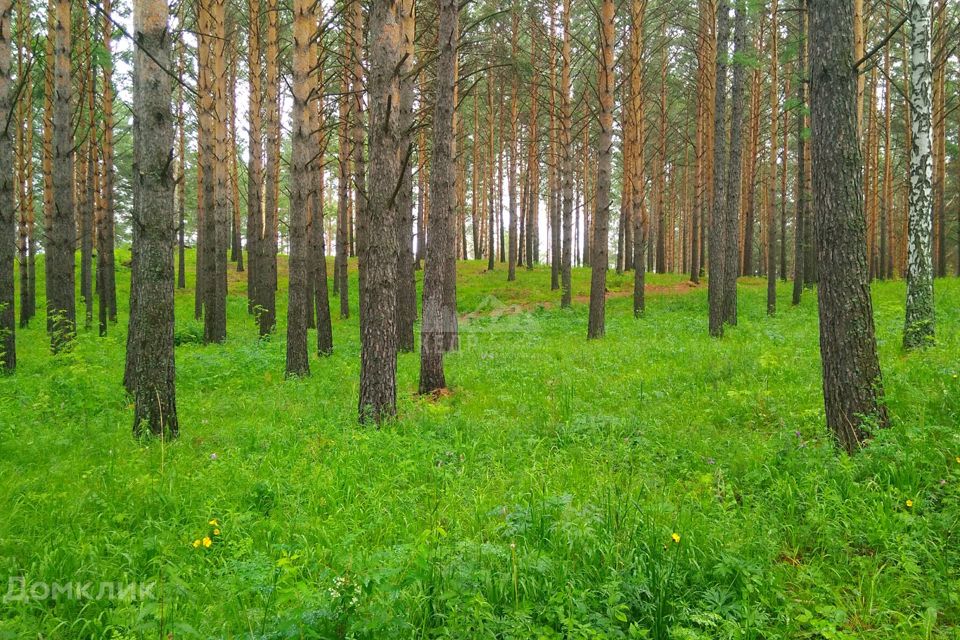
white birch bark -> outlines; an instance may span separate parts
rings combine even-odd
[[[911,34],[910,76],[911,80],[910,100],[912,117],[912,142],[910,166],[906,316],[904,335],[904,348],[916,348],[932,342],[934,334],[933,274],[932,263],[932,229],[933,171],[931,135],[932,129],[931,0],[911,0],[909,11]]]

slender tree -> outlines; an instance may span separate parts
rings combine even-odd
[[[735,6],[734,33],[734,56],[731,92],[730,137],[729,154],[727,170],[726,201],[724,215],[726,231],[725,256],[723,287],[723,321],[730,325],[737,325],[737,279],[740,261],[739,246],[739,217],[741,202],[742,158],[742,135],[744,111],[746,76],[746,64],[743,59],[747,54],[748,33],[746,0],[738,0]]]
[[[853,63],[853,9],[851,3],[837,0],[811,0],[810,5],[810,53],[813,189],[819,283],[818,296],[823,384],[827,424],[842,447],[849,452],[855,452],[867,436],[869,427],[886,427],[886,412],[881,402],[883,389],[874,333],[873,316],[866,261],[862,163],[856,111],[857,95],[857,73]]]
[[[573,244],[574,208],[574,157],[572,123],[571,92],[571,20],[570,16],[571,0],[563,0],[560,99],[560,130],[562,198],[562,219],[561,294],[561,306],[568,309],[572,304],[572,281],[571,276]]]
[[[611,201],[611,172],[613,139],[614,75],[614,30],[615,8],[613,0],[602,0],[600,14],[600,55],[599,88],[600,106],[599,121],[597,177],[595,200],[594,231],[592,247],[590,303],[588,330],[588,338],[599,338],[605,334],[605,302],[606,274],[608,267],[608,230]]]
[[[455,260],[450,260],[448,254],[455,241],[454,126],[456,68],[459,28],[459,6],[457,0],[439,0],[439,51],[433,121],[433,147],[431,185],[433,208],[429,221],[427,252],[425,264],[423,294],[423,321],[421,331],[421,363],[419,392],[423,394],[438,391],[446,386],[443,364],[443,355],[449,340],[448,333],[456,330],[456,312],[445,303],[443,289],[455,276]]]
[[[630,142],[631,156],[629,164],[630,172],[630,191],[629,195],[633,228],[632,241],[634,276],[633,311],[636,318],[645,312],[645,256],[646,242],[645,231],[647,223],[643,190],[645,179],[645,113],[643,87],[643,59],[645,44],[643,31],[647,0],[631,0],[630,58],[628,118],[629,127],[627,138]],[[628,242],[627,250],[632,250]]]
[[[6,122],[0,122],[0,371],[13,371],[16,366],[16,313],[14,295],[14,262],[16,257],[17,213],[14,196],[13,140],[11,134],[11,119],[6,117]],[[11,44],[13,39],[11,31],[12,13],[12,0],[0,0],[0,114],[9,114],[12,110],[12,67]]]
[[[494,91],[493,86],[494,80],[492,71],[487,71],[487,94],[488,153],[488,183],[489,187],[488,208],[489,213],[488,220],[488,257],[487,270],[492,272],[495,268],[496,256],[495,236],[496,218],[495,192],[496,188],[494,178],[494,162],[496,144],[495,137],[495,118],[493,96]]]
[[[911,29],[911,46],[910,59],[911,79],[910,102],[912,127],[910,165],[909,226],[907,269],[906,320],[904,331],[904,347],[911,350],[932,343],[934,335],[933,262],[932,221],[933,209],[932,108],[931,33],[931,0],[911,0],[909,7],[909,18]]]
[[[286,360],[286,376],[306,376],[310,373],[307,342],[308,304],[308,268],[309,256],[307,230],[308,209],[312,197],[310,167],[314,151],[311,139],[312,135],[310,70],[316,62],[310,56],[311,43],[314,37],[315,25],[310,15],[311,5],[310,0],[293,0],[293,38],[292,91],[293,95],[289,226],[290,241]]]
[[[509,224],[508,239],[509,243],[508,258],[508,281],[514,281],[516,277],[516,271],[519,247],[518,243],[519,227],[517,206],[518,154],[519,72],[514,67],[511,72],[509,127],[509,138],[506,142],[508,146],[508,192]],[[519,12],[515,7],[512,12],[511,43],[511,63],[517,66],[519,50]]]
[[[260,236],[253,244],[258,252],[257,260],[256,313],[260,335],[264,336],[273,332],[276,322],[277,257],[278,249],[278,180],[280,160],[279,75],[279,33],[277,0],[267,0],[263,7],[266,14],[266,24],[263,107],[265,115],[265,160],[263,180],[264,192],[263,219]]]
[[[413,135],[414,79],[412,75],[414,63],[415,17],[415,2],[411,0],[398,0],[398,8],[402,29],[402,57],[399,129],[401,133],[402,175],[400,188],[396,196],[398,244],[397,287],[397,337],[398,349],[402,352],[412,352],[414,348],[414,326],[417,316],[415,263],[413,251]]]
[[[395,103],[401,93],[400,72],[403,54],[402,29],[397,0],[386,0],[371,4],[369,16],[369,33],[378,35],[370,39],[368,91],[370,175],[378,178],[371,180],[363,204],[358,199],[358,255],[360,292],[361,356],[359,415],[361,423],[378,423],[396,414],[396,366],[397,362],[396,319],[397,243],[395,199],[402,177],[401,154],[402,132],[399,127],[400,108]],[[359,19],[359,2],[355,2],[355,18]],[[357,172],[361,171],[362,163],[358,163]]]
[[[311,88],[310,113],[312,120],[312,148],[310,168],[312,198],[310,204],[307,232],[309,240],[309,287],[313,292],[313,299],[318,357],[333,354],[333,337],[330,307],[326,253],[325,206],[325,161],[329,140],[323,97],[325,85],[325,79],[322,73],[327,54],[323,39],[322,26],[315,20],[313,28],[318,35],[311,39],[310,53],[316,76]]]
[[[730,27],[729,22],[729,6],[726,0],[719,0],[717,4],[717,42],[715,67],[716,71],[713,138],[714,136],[713,175],[713,206],[710,232],[708,293],[709,315],[709,331],[711,336],[723,336],[725,279],[728,275],[726,271],[727,244],[733,239],[727,237],[726,213],[727,199],[726,193],[727,183],[724,172],[727,154],[726,125],[727,50]]]
[[[792,305],[798,305],[801,301],[804,284],[806,248],[805,246],[807,221],[806,158],[807,154],[806,141],[807,73],[807,0],[798,0],[799,9],[797,13],[798,50],[796,99],[797,103],[795,120],[797,159],[797,169],[795,193],[796,208],[794,232],[794,274],[792,296]]]
[[[138,436],[147,431],[156,435],[167,433],[175,438],[179,433],[175,394],[174,321],[174,274],[173,253],[176,231],[173,164],[174,125],[171,105],[172,89],[169,71],[171,39],[168,27],[169,5],[165,0],[136,0],[134,4],[135,58],[134,78],[133,135],[135,140],[134,187],[138,194],[133,215],[134,240],[138,245],[131,280],[131,296],[137,300],[135,307],[139,318],[133,326],[136,358],[133,381],[135,401],[133,432]]]
[[[345,10],[344,19],[341,82],[341,94],[338,100],[338,203],[336,239],[334,291],[339,298],[341,319],[347,319],[349,315],[348,260],[349,253],[348,240],[348,229],[350,217],[350,168],[351,152],[350,121],[352,100],[350,94],[351,67],[348,63],[351,58],[351,36],[347,28],[348,14]]]
[[[248,305],[248,313],[254,313],[259,304],[259,289],[261,279],[258,271],[261,267],[260,260],[261,254],[258,243],[263,235],[263,183],[264,179],[262,117],[263,101],[262,78],[261,23],[261,0],[248,0],[248,34],[247,53],[248,81],[248,151],[247,174],[247,219],[246,230]]]
[[[768,175],[768,185],[765,222],[767,233],[767,314],[773,316],[776,312],[776,289],[777,269],[776,252],[777,244],[776,221],[776,181],[778,168],[779,106],[778,66],[779,42],[778,0],[771,0],[771,26],[770,43],[771,69],[769,102],[770,108],[770,153]]]
[[[17,174],[18,217],[17,254],[19,265],[20,305],[20,327],[25,328],[35,313],[35,284],[34,187],[34,167],[33,156],[34,134],[34,114],[33,91],[25,90],[21,94],[17,104],[14,136],[16,148],[14,152]],[[21,2],[17,4],[16,22],[17,78],[24,78],[32,66],[30,41],[32,33],[30,14],[30,2]]]
[[[51,22],[54,52],[54,75],[52,109],[52,206],[46,231],[45,254],[48,327],[51,334],[51,346],[55,354],[72,342],[76,329],[75,288],[75,267],[74,258],[77,234],[74,205],[74,128],[72,103],[71,58],[72,47],[70,14],[71,4],[69,0],[56,0]]]

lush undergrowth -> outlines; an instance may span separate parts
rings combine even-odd
[[[838,454],[823,426],[815,294],[791,309],[785,284],[777,317],[766,318],[764,283],[747,279],[740,286],[740,325],[720,341],[706,337],[706,287],[688,287],[677,276],[652,276],[646,317],[632,318],[629,276],[611,276],[606,339],[586,342],[586,306],[559,310],[545,266],[506,284],[505,268],[486,274],[481,263],[462,263],[458,285],[463,349],[446,360],[451,395],[429,400],[416,397],[418,354],[399,356],[399,419],[379,430],[356,426],[359,351],[354,272],[351,320],[334,320],[335,354],[311,361],[311,378],[284,380],[284,324],[272,340],[258,341],[239,279],[232,279],[227,344],[203,347],[190,289],[177,294],[177,393],[182,437],[176,442],[136,442],[131,435],[132,409],[121,387],[126,317],[103,338],[82,330],[72,352],[51,358],[41,316],[18,335],[20,367],[0,383],[0,638],[744,638],[960,638],[960,281],[937,281],[938,346],[909,356],[900,350],[904,285],[885,282],[874,286],[878,335],[892,425],[855,458]],[[589,271],[576,270],[574,296],[587,295]],[[125,308],[129,270],[120,270],[120,300]]]

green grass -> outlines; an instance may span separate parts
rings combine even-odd
[[[429,402],[416,396],[418,355],[399,356],[399,420],[378,430],[356,426],[359,355],[354,272],[352,320],[334,320],[335,354],[311,361],[311,378],[283,380],[285,295],[278,296],[281,325],[274,339],[258,342],[240,281],[232,283],[226,345],[193,344],[192,289],[177,294],[177,394],[182,437],[176,442],[137,442],[131,437],[132,409],[121,387],[126,317],[103,338],[82,330],[72,352],[51,358],[41,316],[18,335],[19,369],[0,384],[0,589],[24,578],[28,598],[0,600],[0,638],[418,638],[898,639],[960,638],[960,281],[937,281],[938,346],[909,356],[901,351],[903,283],[874,286],[878,336],[892,426],[853,459],[837,453],[823,425],[815,296],[793,309],[782,285],[778,317],[765,317],[765,283],[747,278],[740,285],[740,324],[719,341],[706,337],[706,287],[689,289],[678,276],[652,276],[646,317],[632,318],[629,275],[611,277],[606,339],[586,342],[586,306],[561,311],[544,266],[508,285],[504,268],[485,274],[481,263],[461,263],[458,289],[464,348],[446,359],[452,396]],[[97,598],[100,582],[157,585],[142,599]],[[44,584],[92,582],[90,597],[41,598]],[[575,270],[575,297],[588,294],[589,271]],[[121,269],[119,300],[126,309],[129,269]],[[210,534],[211,548],[192,546]]]

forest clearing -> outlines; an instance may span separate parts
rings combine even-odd
[[[603,342],[580,340],[588,308],[538,310],[549,273],[521,271],[511,284],[469,261],[458,270],[458,309],[481,319],[462,333],[463,349],[446,360],[452,391],[439,399],[417,395],[417,355],[401,355],[398,366],[398,418],[377,430],[357,429],[358,321],[334,319],[335,352],[308,379],[283,380],[284,341],[260,340],[246,313],[242,281],[231,285],[228,318],[237,329],[220,348],[204,347],[189,288],[177,296],[178,403],[182,432],[179,441],[145,448],[129,435],[130,402],[115,390],[122,373],[124,333],[82,334],[64,362],[51,361],[42,326],[26,331],[22,369],[3,383],[0,457],[0,554],[5,574],[26,576],[25,600],[0,603],[0,638],[156,637],[160,628],[182,638],[381,638],[396,637],[954,638],[959,624],[957,523],[960,516],[960,288],[955,280],[938,281],[939,345],[914,356],[901,354],[903,283],[875,285],[878,339],[892,425],[855,458],[838,457],[824,425],[817,350],[817,313],[813,298],[769,320],[765,313],[765,283],[756,278],[741,284],[741,323],[720,342],[703,339],[706,287],[650,296],[646,317],[634,320],[630,297],[610,297],[608,336]],[[152,599],[35,600],[32,585],[62,581],[66,575],[74,582],[155,584]],[[589,291],[589,269],[573,270],[574,295]],[[651,285],[673,286],[680,277],[653,275]],[[613,278],[610,293],[630,289],[630,278]],[[527,311],[498,314],[497,308],[530,303]],[[129,270],[119,270],[118,286],[125,296]]]
[[[0,640],[309,639],[958,640],[960,620],[960,2],[940,0],[0,0]]]

